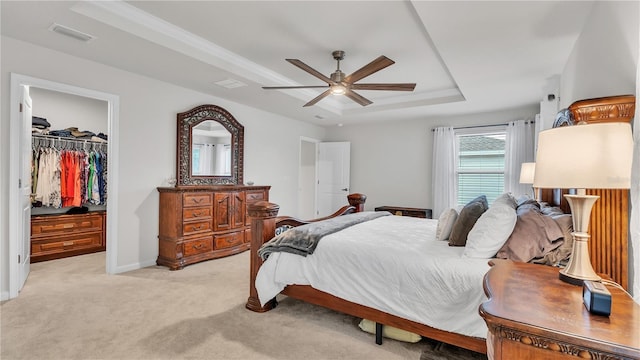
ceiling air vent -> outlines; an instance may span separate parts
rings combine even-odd
[[[81,41],[88,42],[96,38],[91,35],[82,32],[56,23],[53,23],[49,28],[49,30]]]

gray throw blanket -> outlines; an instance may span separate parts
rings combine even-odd
[[[264,260],[273,252],[287,252],[303,256],[312,255],[321,238],[325,236],[359,223],[375,219],[379,217],[391,215],[389,212],[381,211],[383,212],[360,212],[302,225],[288,230],[275,237],[262,245],[257,254]]]

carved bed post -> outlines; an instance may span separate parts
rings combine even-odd
[[[356,208],[356,212],[360,212],[364,211],[364,205],[366,201],[366,195],[357,193],[353,193],[355,194],[349,194],[347,197],[350,205],[355,207]]]
[[[259,269],[263,261],[258,254],[258,250],[264,242],[268,241],[274,236],[275,232],[276,217],[279,210],[279,205],[263,201],[259,201],[248,205],[248,214],[251,218],[250,272],[250,295],[247,301],[246,308],[256,312],[265,312],[270,310],[277,305],[274,298],[262,307],[258,298],[257,291],[255,287],[255,279]]]

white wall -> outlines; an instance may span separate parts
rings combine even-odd
[[[108,103],[105,101],[37,88],[30,88],[30,94],[33,104],[33,116],[46,118],[51,125],[50,130],[56,130],[65,129],[71,127],[76,127],[81,131],[89,131],[96,134],[103,133],[108,135],[107,127],[108,111]]]
[[[443,118],[437,118],[399,122],[395,121],[367,124],[346,125],[342,127],[334,127],[328,130],[327,141],[351,141],[351,192],[358,192],[367,195],[366,210],[372,210],[376,207],[385,205],[428,208],[432,207],[431,175],[433,138],[431,129],[441,126],[462,126],[506,123],[513,120],[532,118],[539,110],[539,104],[533,104],[528,107],[506,110],[498,112]]]
[[[117,213],[108,216],[117,216],[118,232],[116,237],[118,242],[117,268],[123,270],[154,264],[158,249],[158,195],[156,188],[169,178],[175,178],[176,138],[176,114],[203,104],[215,104],[228,110],[245,127],[245,181],[253,181],[258,185],[272,185],[270,200],[279,204],[283,214],[297,214],[298,164],[299,136],[322,139],[326,135],[323,128],[269,113],[187,89],[61,53],[2,36],[1,68],[2,100],[0,139],[3,148],[0,157],[1,172],[0,179],[0,250],[2,254],[2,291],[8,291],[8,236],[9,102],[10,72],[117,95],[120,99],[119,134],[109,134],[119,138],[119,194],[108,194],[119,198]]]
[[[560,108],[565,108],[575,101],[585,99],[618,95],[635,94],[635,77],[638,60],[638,43],[639,29],[638,8],[640,3],[636,1],[599,1],[595,4],[583,30],[566,64],[561,77]]]

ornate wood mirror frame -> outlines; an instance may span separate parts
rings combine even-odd
[[[192,185],[208,185],[239,184],[243,184],[243,168],[244,128],[231,114],[221,107],[214,105],[202,105],[185,112],[177,114],[177,186]],[[230,151],[231,153],[230,162],[230,175],[200,175],[194,174],[192,170],[193,148],[193,131],[196,126],[207,120],[212,120],[217,122],[223,126],[231,135]]]

